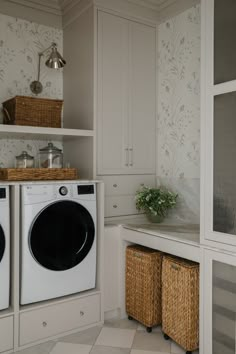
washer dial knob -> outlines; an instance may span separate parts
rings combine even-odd
[[[61,188],[60,186],[59,192],[62,196],[66,196],[68,194],[68,190],[67,187],[63,186]]]

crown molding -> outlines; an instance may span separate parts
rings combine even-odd
[[[38,10],[59,16],[62,15],[61,7],[60,6],[58,0],[14,0],[7,0],[12,3],[21,5],[29,8]]]
[[[64,26],[73,21],[79,14],[92,5],[117,11],[121,13],[127,11],[128,14],[133,13],[134,17],[141,18],[141,17],[160,23],[173,16],[191,7],[200,2],[200,0],[0,0],[0,12],[11,16],[24,18],[28,20],[44,24],[49,26],[62,28],[62,21]]]
[[[167,6],[162,6],[159,11],[159,23],[161,23],[167,20],[172,17],[176,16],[181,13],[200,3],[202,1],[200,0],[175,0]],[[167,5],[168,0],[167,0],[165,5]]]

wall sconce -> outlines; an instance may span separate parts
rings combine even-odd
[[[33,81],[30,85],[31,92],[32,91],[35,95],[39,94],[43,91],[43,87],[41,82],[40,81],[41,60],[41,58],[44,54],[46,52],[50,50],[51,48],[51,52],[49,58],[46,60],[45,65],[50,68],[55,69],[63,68],[66,64],[66,61],[65,61],[57,50],[57,46],[56,43],[52,43],[50,46],[38,54],[39,58],[38,63],[38,75],[37,80]]]

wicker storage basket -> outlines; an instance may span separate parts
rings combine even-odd
[[[162,328],[166,338],[170,337],[178,344],[186,350],[190,352],[196,350],[199,346],[199,264],[193,262],[170,256],[164,256],[162,266]]]
[[[77,169],[73,168],[0,168],[0,180],[13,181],[17,181],[38,180],[74,180],[78,179]]]
[[[137,245],[127,247],[126,252],[126,310],[130,319],[133,318],[137,320],[147,327],[147,331],[150,332],[152,326],[161,324],[161,275],[162,253],[152,249]]]
[[[63,101],[61,100],[39,98],[23,96],[17,96],[4,102],[3,101],[4,120],[4,124],[20,125],[61,128],[61,116]]]

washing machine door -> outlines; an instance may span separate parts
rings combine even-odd
[[[0,261],[1,263],[5,250],[5,237],[4,232],[0,224]]]
[[[29,246],[34,259],[42,266],[50,270],[57,271],[64,271],[72,268],[78,265],[88,254],[93,244],[95,236],[95,228],[93,220],[88,210],[78,203],[71,201],[58,201],[48,206],[39,213],[34,220],[29,235]]]

